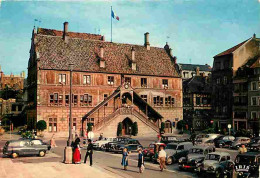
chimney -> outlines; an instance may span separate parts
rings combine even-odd
[[[105,68],[106,62],[105,64],[104,55],[104,49],[102,45],[100,48],[100,68]]]
[[[136,66],[135,55],[135,51],[134,47],[132,47],[131,52],[131,64],[132,70],[136,71]]]
[[[102,39],[102,41],[105,41],[105,36],[103,34]]]
[[[165,50],[168,51],[170,49],[167,41],[166,44],[164,47]]]
[[[150,50],[149,36],[149,34],[147,31],[144,35],[144,46],[148,49],[146,50]]]
[[[197,67],[196,70],[196,76],[197,76],[201,75],[199,73],[199,67]]]
[[[256,38],[256,34],[254,32],[253,36],[254,40]]]
[[[64,22],[64,28],[63,35],[63,39],[66,43],[68,39],[68,22]]]

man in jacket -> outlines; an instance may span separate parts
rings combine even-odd
[[[91,143],[91,139],[88,139],[88,143],[86,155],[85,156],[84,163],[86,163],[87,159],[88,155],[90,159],[90,166],[92,166],[92,162],[93,148],[93,144]]]

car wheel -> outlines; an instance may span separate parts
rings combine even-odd
[[[11,157],[12,155],[12,158],[17,158],[19,156],[18,153],[14,153],[16,152],[12,153]]]
[[[215,176],[217,178],[222,178],[223,177],[221,172],[222,171],[218,169],[217,171],[216,169]]]
[[[169,157],[166,162],[167,162],[168,165],[174,164],[172,163],[174,162],[172,157]]]
[[[45,155],[45,151],[40,151],[39,154],[40,157],[44,157]]]

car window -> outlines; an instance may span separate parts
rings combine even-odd
[[[132,144],[133,142],[132,141],[128,141],[128,144]]]
[[[33,145],[42,145],[42,142],[39,140],[33,140],[31,141]]]
[[[230,160],[230,156],[227,156],[227,160]]]
[[[135,141],[134,139],[133,144],[138,144],[136,139]]]
[[[166,149],[172,149],[176,150],[177,146],[178,145],[169,145],[169,143],[166,147]]]
[[[199,149],[193,148],[194,149],[190,149],[189,152],[190,153],[202,154],[203,153],[203,149]]]
[[[208,154],[205,159],[206,160],[217,160],[218,161],[220,157],[220,155],[214,154]]]
[[[184,145],[179,145],[181,146],[178,146],[177,150],[184,150]]]

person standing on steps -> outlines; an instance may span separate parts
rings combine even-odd
[[[93,148],[93,144],[91,143],[91,139],[88,139],[88,143],[87,150],[84,161],[85,164],[87,160],[88,155],[90,159],[90,165],[91,167],[93,162],[92,162]]]
[[[128,153],[127,148],[124,148],[123,151],[122,156],[122,160],[121,164],[124,168],[124,170],[127,170],[128,162]]]

